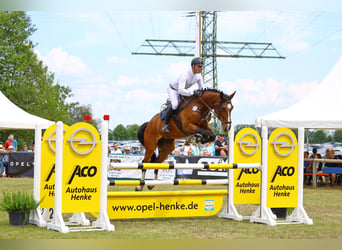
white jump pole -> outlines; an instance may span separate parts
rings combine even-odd
[[[97,220],[92,223],[92,225],[100,228],[104,228],[107,231],[114,231],[115,229],[114,225],[111,224],[108,216],[107,209],[107,178],[108,156],[108,122],[104,121],[102,122],[101,131],[101,175],[100,198],[100,212],[98,217]]]
[[[234,191],[234,170],[229,168],[228,173],[228,188],[227,203],[222,213],[219,214],[219,217],[222,218],[233,219],[239,221],[243,220],[243,216],[239,214],[234,204],[234,195],[233,197]],[[228,160],[229,164],[234,162],[234,126],[232,126],[228,133],[228,148],[229,146],[228,153]]]
[[[38,201],[40,200],[40,189],[41,167],[41,142],[42,138],[41,133],[42,133],[42,129],[40,125],[36,124],[35,127],[35,140],[34,161],[34,176],[33,191],[33,195],[35,200]],[[40,207],[39,206],[34,210],[33,210],[30,216],[29,223],[32,224],[36,225],[39,227],[44,227],[46,226],[46,222],[43,218],[40,211]]]
[[[51,229],[56,230],[63,233],[67,233],[69,232],[69,228],[65,225],[62,215],[62,186],[63,164],[63,123],[64,122],[58,121],[56,127],[56,141],[55,164],[55,207],[54,216],[52,222],[47,224],[47,229]]]
[[[313,220],[309,218],[304,208],[303,203],[303,182],[304,172],[303,168],[304,158],[304,143],[305,131],[303,127],[299,127],[301,128],[298,128],[298,177],[297,192],[297,206],[294,210],[291,215],[287,217],[287,221],[291,221],[300,222],[310,225],[314,224],[313,223]]]
[[[260,205],[256,211],[254,212],[250,218],[250,222],[252,223],[254,222],[267,224],[271,226],[275,226],[276,225],[275,216],[271,211],[271,209],[267,208],[267,187],[268,165],[268,128],[264,126],[262,127],[261,136],[262,142],[261,173],[261,192]]]

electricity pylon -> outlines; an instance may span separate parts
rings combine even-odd
[[[199,55],[204,59],[204,66],[202,72],[203,81],[206,86],[216,89],[218,88],[217,69],[217,58],[261,58],[286,59],[273,47],[272,43],[241,42],[217,41],[217,11],[201,11],[197,13],[198,19],[198,23],[197,36],[202,39],[194,40],[169,40],[147,39],[141,45],[136,52],[132,52],[133,55],[148,55],[171,56],[184,56],[193,57]],[[217,131],[217,122],[215,117],[213,126]],[[194,16],[195,12],[191,12],[188,16]]]

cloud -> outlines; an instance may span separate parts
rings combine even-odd
[[[190,68],[190,62],[182,61],[181,62],[172,64],[171,63],[165,71],[165,72],[173,76],[178,77],[179,74]]]
[[[141,82],[138,77],[121,76],[116,79],[116,80],[111,83],[112,86],[119,87],[132,87],[140,82]]]
[[[76,22],[85,28],[86,32],[83,33],[83,38],[76,42],[73,43],[78,46],[86,46],[104,44],[109,44],[116,40],[117,40],[117,34],[118,30],[113,25],[109,17],[106,13],[100,12],[64,12],[57,14],[65,19],[69,19],[72,22]]]
[[[163,95],[160,93],[153,91],[149,91],[145,89],[138,89],[136,90],[128,91],[124,96],[126,100],[135,101],[139,102],[140,101],[142,102],[140,103],[145,103],[145,101],[151,101],[149,100],[159,101],[160,104],[162,104],[163,99]],[[166,93],[164,95],[166,98]]]
[[[109,56],[106,60],[107,62],[115,64],[132,64],[137,63],[133,60],[127,59],[114,56],[110,57]]]
[[[287,44],[286,48],[288,52],[296,53],[301,52],[305,52],[311,49],[311,45],[307,42],[303,41],[294,41],[296,42],[291,42]]]
[[[318,83],[314,81],[315,82],[304,82],[304,83],[297,85],[299,84],[290,83],[287,89],[289,91],[287,92],[292,94],[294,99],[299,101],[300,100],[304,98],[306,96],[319,85]]]
[[[50,50],[46,56],[41,55],[39,51],[35,51],[40,59],[48,66],[50,71],[54,72],[59,75],[75,76],[78,77],[87,75],[89,73],[90,69],[82,60],[80,57],[74,56],[63,50],[62,48],[58,47],[59,48],[54,48]]]
[[[260,80],[258,81],[251,79],[240,79],[235,82],[223,82],[221,85],[225,92],[230,93],[234,87],[237,91],[234,102],[235,106],[245,109],[252,109],[257,107],[260,109],[272,107],[273,108],[284,108],[289,106],[299,101],[306,96],[313,90],[317,87],[318,83],[316,82],[305,82],[298,84],[291,82],[292,83],[283,82],[279,82],[273,79]]]
[[[95,84],[106,83],[106,81],[104,77],[102,76],[94,76],[96,77],[85,78],[77,79],[72,81],[72,83],[81,84]]]

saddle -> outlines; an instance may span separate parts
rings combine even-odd
[[[170,107],[171,109],[171,102],[168,98],[165,103],[161,106],[160,119],[161,120],[163,121],[165,118],[166,112]],[[177,116],[182,109],[183,108],[184,98],[183,96],[179,95],[178,100],[179,105],[178,106],[174,114],[173,113],[173,117]]]

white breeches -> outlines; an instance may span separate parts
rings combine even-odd
[[[173,88],[168,87],[167,90],[171,103],[172,109],[175,110],[177,109],[179,102],[178,104],[178,99],[179,95],[177,90],[171,89]]]

